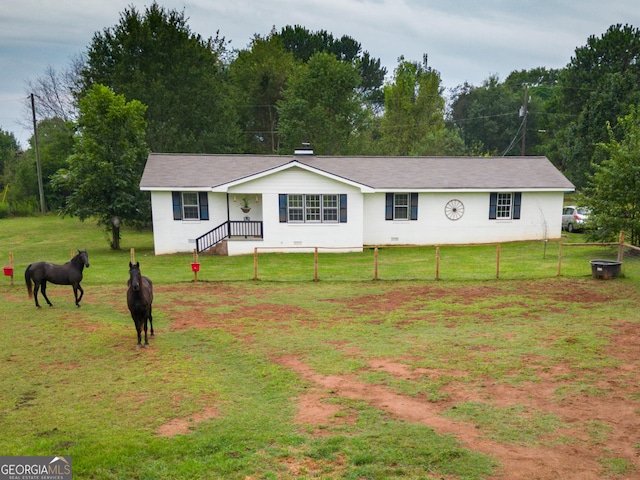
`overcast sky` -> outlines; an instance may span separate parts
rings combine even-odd
[[[590,35],[601,36],[612,24],[629,24],[640,29],[640,8],[635,0],[282,0],[158,0],[158,4],[169,9],[184,10],[191,31],[205,38],[215,37],[217,31],[231,42],[230,48],[244,49],[255,34],[267,35],[274,26],[278,30],[287,25],[301,25],[311,31],[325,30],[337,37],[348,35],[357,41],[392,74],[400,55],[411,61],[419,61],[427,52],[429,66],[439,71],[445,88],[449,89],[466,82],[477,85],[494,73],[503,79],[512,71],[539,67],[562,68],[569,62],[577,47],[584,46]],[[24,147],[31,134],[29,111],[24,105],[29,93],[26,82],[43,75],[49,65],[62,71],[70,65],[71,58],[85,51],[94,33],[115,26],[125,8],[133,4],[142,12],[152,1],[122,0],[0,0],[0,128],[14,134]]]

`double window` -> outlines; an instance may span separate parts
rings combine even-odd
[[[172,192],[173,216],[174,220],[183,220],[187,221],[200,220],[209,220],[208,196],[206,192]]]
[[[418,193],[387,193],[385,200],[385,220],[418,220]]]
[[[347,220],[347,194],[279,194],[279,201],[280,223],[345,223]]]
[[[490,194],[490,200],[489,219],[502,220],[520,219],[522,195],[520,192],[510,193],[500,193],[494,192]]]

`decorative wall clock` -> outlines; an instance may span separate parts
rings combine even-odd
[[[456,199],[451,199],[445,206],[445,214],[449,219],[454,221],[459,219],[463,216],[464,212],[464,204],[460,201]]]

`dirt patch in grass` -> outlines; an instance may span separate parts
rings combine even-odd
[[[524,360],[535,375],[535,380],[511,384],[487,378],[468,378],[465,371],[412,368],[410,359],[384,358],[368,359],[366,368],[373,372],[382,372],[394,378],[412,381],[427,376],[436,379],[445,376],[449,379],[440,391],[441,399],[432,402],[424,395],[409,396],[398,393],[388,386],[366,383],[357,375],[324,375],[315,371],[298,355],[273,353],[271,360],[292,371],[312,387],[298,399],[296,423],[313,435],[328,435],[331,426],[356,422],[356,417],[343,410],[341,399],[364,401],[397,419],[426,425],[438,433],[453,435],[467,448],[490,455],[502,465],[491,478],[495,480],[531,479],[544,480],[570,479],[581,480],[599,479],[607,476],[602,459],[621,459],[629,466],[626,473],[615,478],[640,478],[640,382],[636,373],[640,370],[640,323],[612,320],[614,332],[603,354],[618,361],[617,365],[592,372],[559,360],[551,365],[535,355],[524,356]],[[170,329],[193,328],[220,328],[246,341],[252,336],[244,328],[255,328],[261,322],[273,329],[282,318],[302,317],[309,312],[296,306],[270,304],[266,301],[255,305],[243,305],[241,295],[237,289],[215,292],[217,304],[238,305],[229,313],[212,315],[208,310],[213,304],[186,302],[178,310],[175,305],[162,307],[172,323]],[[464,402],[483,402],[502,408],[519,405],[557,417],[563,426],[531,445],[507,444],[496,440],[472,423],[448,418],[444,412]],[[449,288],[422,286],[410,292],[397,290],[377,295],[366,295],[339,302],[341,306],[355,312],[391,312],[419,299],[457,298],[464,305],[483,299],[508,296],[509,292],[488,286]],[[550,307],[549,313],[557,314],[561,309],[559,303],[598,303],[608,301],[619,294],[599,291],[580,284],[562,286],[571,288],[571,296],[563,295],[553,282],[538,282],[528,287],[524,295]],[[159,435],[169,435],[188,432],[198,421],[218,415],[214,407],[200,414],[173,421],[157,430]],[[327,341],[346,356],[359,357],[360,352],[338,340]],[[584,391],[580,379],[588,376],[593,379]],[[603,426],[604,433],[593,432],[598,425]],[[181,286],[171,292],[177,294]]]
[[[362,383],[354,376],[321,375],[314,372],[298,358],[289,355],[278,358],[279,363],[295,371],[304,379],[316,385],[316,393],[305,395],[299,404],[298,422],[306,424],[313,420],[320,426],[331,424],[335,419],[334,409],[328,408],[326,401],[334,397],[363,400],[401,420],[420,423],[429,427],[440,434],[452,434],[466,447],[495,457],[503,466],[493,479],[594,479],[601,478],[597,472],[601,469],[588,438],[580,432],[583,428],[579,424],[576,433],[571,430],[560,432],[564,434],[577,434],[582,443],[533,447],[503,444],[489,439],[474,425],[445,418],[440,414],[455,402],[477,400],[499,400],[499,405],[529,404],[527,390],[513,390],[505,386],[485,385],[485,392],[478,398],[463,387],[449,389],[451,397],[448,402],[432,403],[425,399],[405,396],[393,392],[381,386]],[[619,440],[609,439],[608,446],[615,444],[619,456],[625,449],[627,458],[633,458],[634,452],[627,449],[633,441],[628,435],[639,427],[635,425],[622,426],[625,432]],[[584,404],[581,409],[574,404],[564,409],[553,409],[557,413],[573,413],[563,416],[564,421],[580,423],[584,409],[590,410]],[[385,371],[398,371],[398,365],[393,363],[386,366]],[[378,359],[377,364],[380,368],[384,363]],[[547,412],[549,404],[543,402]],[[599,410],[597,405],[591,406]]]
[[[192,328],[220,328],[231,333],[240,333],[244,330],[242,324],[244,319],[251,319],[252,324],[263,321],[273,322],[298,316],[309,315],[306,310],[294,306],[265,304],[259,304],[248,306],[240,306],[228,314],[213,314],[207,311],[211,306],[199,305],[191,305],[187,308],[178,309],[171,315],[172,321],[171,330],[182,330]]]
[[[161,436],[170,437],[182,434],[188,434],[199,422],[220,416],[216,407],[205,407],[202,412],[198,412],[185,418],[179,418],[173,419],[162,425],[156,430],[156,434]]]

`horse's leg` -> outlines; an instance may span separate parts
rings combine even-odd
[[[46,294],[46,286],[47,282],[46,280],[42,280],[41,287],[41,292],[46,301],[49,306],[53,306],[53,305],[48,298]]]
[[[137,345],[141,345],[141,327],[139,321],[135,318],[133,318],[134,323],[137,333]]]
[[[35,304],[37,308],[41,308],[38,301],[38,292],[40,288],[40,283],[34,280],[34,290],[33,288]]]
[[[80,292],[80,294],[79,299],[76,294],[76,304],[79,308],[80,306],[80,302],[82,299],[84,292],[84,291],[79,282],[78,282],[77,286],[77,290],[81,291]],[[74,292],[75,295],[75,290]],[[73,288],[75,289],[75,287]]]
[[[152,319],[152,306],[150,306],[149,309],[149,314],[150,332],[151,336],[154,336],[153,324]]]
[[[79,283],[75,284],[73,284],[73,288],[76,306],[79,308],[81,306],[80,303],[81,300],[83,295],[83,290]],[[78,291],[80,291],[80,296],[78,296]]]
[[[144,322],[144,335],[145,341],[144,345],[147,346],[149,345],[148,340],[148,334],[147,336],[148,326],[147,318],[145,315]]]

